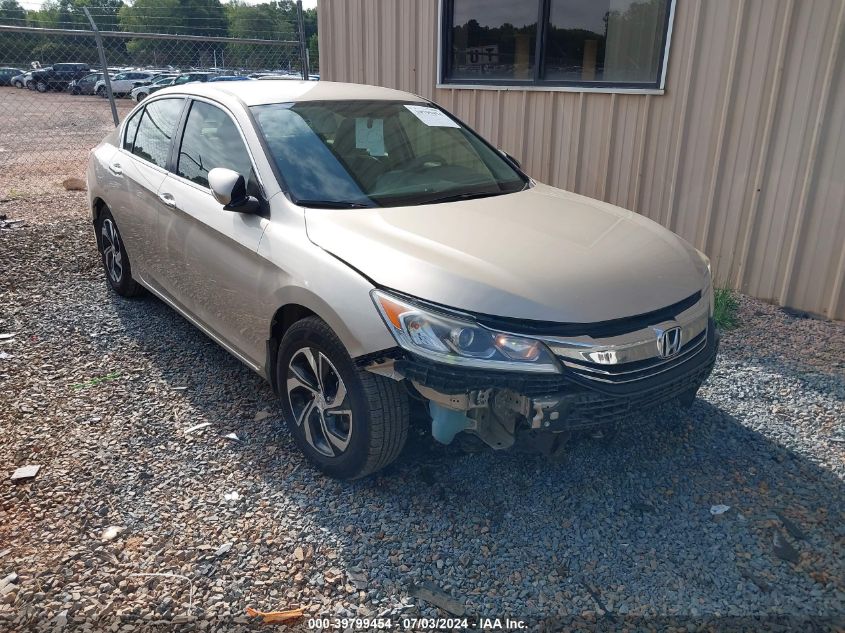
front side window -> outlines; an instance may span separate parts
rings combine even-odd
[[[166,168],[171,143],[183,105],[183,99],[162,99],[151,103],[146,106],[139,122],[132,149],[133,154],[162,168]]]
[[[199,101],[194,101],[186,121],[177,163],[177,175],[208,188],[208,172],[212,169],[220,167],[233,170],[246,178],[247,191],[253,195],[257,184],[251,161],[238,128],[229,115],[218,107]]]
[[[255,106],[251,108],[280,174],[292,197],[299,204],[318,207],[401,206],[497,195],[519,191],[527,186],[527,180],[498,153],[471,131],[442,111],[429,104],[380,101],[315,101]]]
[[[444,83],[465,84],[500,84],[634,88],[653,89],[662,88],[662,76],[672,0],[533,0],[517,3],[506,0],[444,0],[441,75]]]

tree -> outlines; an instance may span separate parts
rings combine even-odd
[[[295,4],[289,0],[253,5],[249,5],[239,0],[235,0],[227,5],[226,9],[231,37],[291,41],[298,41]],[[255,70],[292,70],[294,66],[291,62],[299,49],[289,45],[255,44],[241,44],[231,43],[226,48],[226,65],[232,67],[247,68]]]
[[[25,25],[26,16],[26,12],[20,4],[15,0],[2,0],[0,3],[0,24],[9,25]]]

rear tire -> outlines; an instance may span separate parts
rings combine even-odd
[[[131,273],[131,265],[114,218],[108,209],[104,208],[100,213],[95,224],[96,230],[97,242],[107,280],[111,288],[118,294],[124,297],[135,297],[144,293],[143,287],[134,280]]]
[[[359,479],[384,468],[398,457],[407,439],[409,420],[409,408],[407,392],[398,382],[357,368],[339,338],[326,323],[317,317],[308,317],[297,322],[287,330],[279,347],[276,369],[278,391],[281,395],[284,418],[297,444],[309,461],[330,477],[341,479]]]
[[[35,88],[39,93],[43,93],[47,92],[48,88],[47,84],[42,81],[40,81],[35,84]]]

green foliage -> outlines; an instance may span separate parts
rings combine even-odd
[[[724,330],[733,329],[739,325],[739,319],[738,315],[739,303],[737,296],[733,290],[726,288],[717,288],[714,292],[714,317],[717,327]]]
[[[311,72],[319,72],[319,54],[318,35],[315,33],[308,38],[308,50]]]
[[[13,24],[49,28],[90,29],[83,8],[87,7],[101,31],[119,31],[244,38],[293,42],[298,40],[296,3],[292,0],[277,0],[251,5],[242,0],[232,0],[225,5],[219,0],[126,0],[46,0],[37,11],[24,9],[18,0],[0,0],[0,24]],[[287,65],[287,70],[296,71],[299,48],[294,45],[269,46],[265,45],[137,38],[132,40],[108,40],[108,61],[112,65],[144,65],[195,68],[227,67],[260,70],[279,70],[289,56],[294,62]],[[0,34],[0,62],[27,68],[34,60],[44,65],[66,61],[98,63],[94,42],[81,38],[24,34]],[[303,12],[304,31],[313,69],[318,65],[317,17],[315,8]]]
[[[26,12],[20,4],[15,0],[2,0],[0,3],[0,24],[13,25],[24,25],[26,18]]]

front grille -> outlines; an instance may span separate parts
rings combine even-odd
[[[678,354],[668,359],[657,357],[613,365],[594,363],[588,361],[559,357],[562,363],[577,376],[600,382],[614,384],[623,384],[649,378],[670,370],[701,352],[706,347],[707,337],[707,329],[705,329],[683,346]]]
[[[622,397],[617,397],[596,392],[584,392],[572,398],[568,414],[562,417],[554,430],[574,430],[587,428],[609,422],[625,420],[631,414],[643,412],[676,399],[683,394],[701,385],[711,372],[715,359],[713,355],[710,362],[694,371],[680,377],[661,386],[661,388]]]

